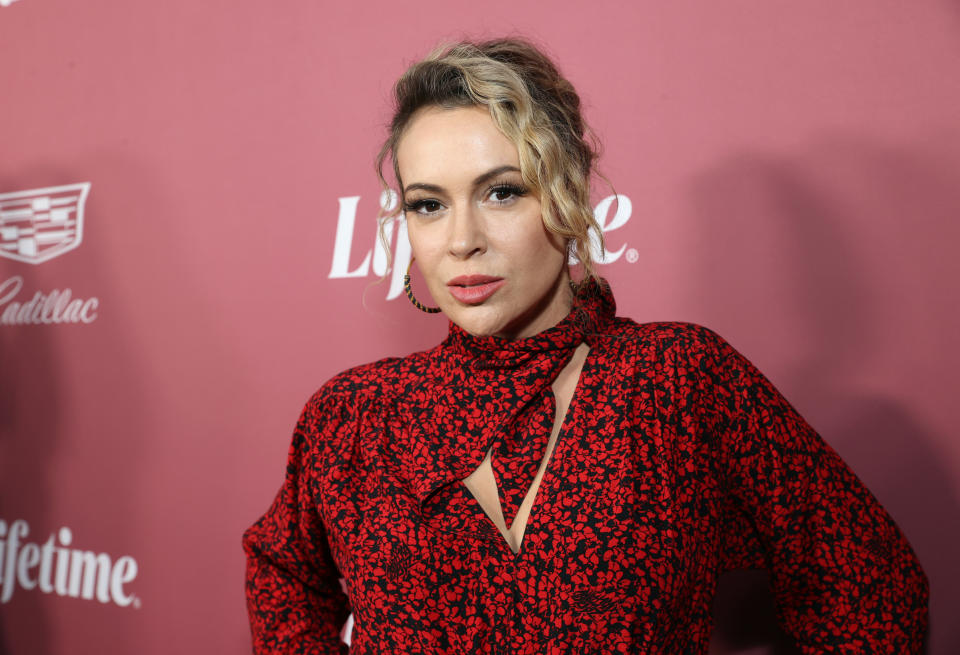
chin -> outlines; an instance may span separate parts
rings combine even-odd
[[[464,330],[472,335],[482,337],[493,336],[502,331],[504,326],[498,317],[484,316],[480,315],[484,308],[480,307],[458,307],[451,316],[451,320]]]
[[[500,331],[498,327],[489,326],[486,324],[478,324],[475,322],[466,321],[457,323],[462,329],[471,334],[478,337],[484,337],[495,336]]]

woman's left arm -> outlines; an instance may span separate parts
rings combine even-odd
[[[884,508],[830,446],[816,433],[764,375],[720,337],[704,328],[707,337],[703,348],[690,350],[699,360],[694,363],[712,389],[710,410],[720,428],[722,461],[729,497],[735,510],[743,512],[755,528],[768,566],[782,626],[793,636],[805,655],[826,653],[893,654],[919,653],[927,624],[928,581],[907,540]],[[733,543],[740,537],[730,534]]]

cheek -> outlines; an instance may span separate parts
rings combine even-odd
[[[420,262],[425,264],[432,258],[436,248],[430,236],[429,230],[424,229],[422,226],[416,226],[408,221],[407,229],[407,233],[413,256]]]
[[[439,268],[442,258],[443,251],[442,244],[438,244],[436,239],[431,238],[430,231],[422,227],[412,228],[408,225],[408,237],[411,248],[411,254],[416,262],[414,266],[432,294],[436,295],[444,286]],[[414,281],[415,285],[420,283]]]
[[[522,232],[515,235],[513,240],[514,248],[521,255],[525,254],[530,255],[535,253],[541,265],[563,257],[566,250],[564,238],[547,230],[538,215],[536,220],[528,223]]]

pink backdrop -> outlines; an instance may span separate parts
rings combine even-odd
[[[0,610],[0,654],[53,655],[249,652],[240,534],[265,510],[281,481],[290,434],[303,402],[324,380],[349,365],[432,346],[446,334],[445,320],[420,314],[361,265],[374,243],[378,187],[370,165],[388,118],[389,86],[405,66],[441,39],[520,32],[547,44],[585,99],[589,117],[606,145],[603,170],[632,207],[606,239],[619,258],[603,268],[624,314],[639,320],[689,320],[714,328],[757,364],[862,477],[908,535],[932,582],[932,625],[928,653],[960,652],[960,570],[953,560],[960,534],[957,396],[960,174],[960,3],[876,0],[790,3],[764,0],[558,3],[486,2],[365,3],[192,1],[0,0],[0,211],[7,211],[4,253],[31,254],[28,225],[77,246],[39,264],[0,257],[0,473],[0,540],[34,543],[27,557],[56,563],[59,551],[107,555],[112,584],[83,590],[82,580],[28,589],[14,579]],[[721,586],[714,653],[784,653],[760,575],[737,575]],[[59,233],[38,189],[89,182],[81,227],[76,205]],[[43,309],[16,311],[38,294],[62,302],[68,288],[73,299],[96,300],[85,322],[44,323]],[[336,224],[355,216],[346,266],[356,277],[333,277]],[[23,191],[35,191],[25,204],[10,204]],[[25,578],[43,577],[40,563]]]

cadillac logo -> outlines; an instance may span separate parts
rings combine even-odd
[[[78,247],[81,243],[85,202],[91,186],[89,182],[76,184],[0,194],[0,257],[32,264],[39,264]]]

